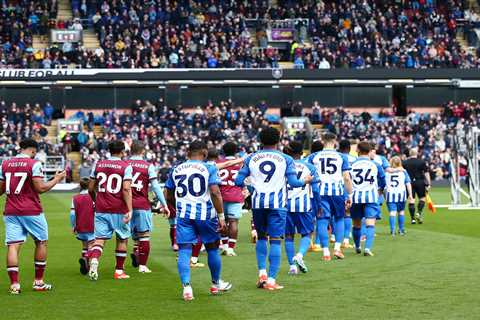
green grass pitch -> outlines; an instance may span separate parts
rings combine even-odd
[[[375,257],[369,258],[355,255],[353,250],[346,251],[346,259],[342,261],[322,262],[319,254],[309,253],[306,259],[310,269],[308,274],[288,277],[286,258],[282,256],[282,267],[278,280],[286,288],[278,292],[267,292],[255,288],[257,274],[253,244],[249,242],[249,216],[242,219],[237,257],[223,257],[223,279],[233,282],[234,290],[223,296],[213,297],[208,294],[209,268],[192,270],[192,283],[196,299],[189,303],[182,302],[175,257],[169,248],[168,225],[163,217],[155,216],[155,230],[153,238],[150,266],[154,273],[146,275],[139,274],[131,266],[128,258],[126,270],[132,278],[125,281],[113,281],[113,243],[109,241],[101,260],[99,281],[92,282],[78,272],[80,244],[70,232],[68,216],[71,194],[51,193],[43,196],[42,200],[49,224],[50,238],[46,279],[54,285],[54,292],[36,293],[31,290],[33,275],[33,243],[30,238],[22,250],[19,275],[24,290],[20,296],[8,296],[8,278],[5,270],[0,279],[0,319],[243,319],[480,319],[479,295],[480,256],[478,252],[480,232],[480,211],[450,211],[440,208],[435,216],[427,212],[425,224],[413,226],[407,224],[407,236],[391,238],[388,234],[386,218],[380,222],[374,247]],[[433,198],[439,203],[449,203],[448,189],[433,190]],[[1,245],[0,256],[4,259],[5,247]],[[2,225],[0,235],[3,242],[4,230]],[[206,263],[206,257],[202,254],[200,260]],[[3,210],[3,198],[0,204]]]

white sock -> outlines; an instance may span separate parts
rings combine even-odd
[[[275,284],[276,280],[274,278],[268,277],[267,282],[269,284]]]
[[[335,242],[334,246],[334,250],[337,251],[339,251],[341,248],[341,243],[337,242]]]
[[[343,242],[345,242],[343,243],[348,245],[349,243],[349,238],[345,238]]]
[[[323,255],[326,256],[330,256],[330,252],[328,247],[324,247],[326,248],[323,248]]]
[[[116,268],[115,273],[120,274],[124,272],[124,270],[118,269],[117,270]]]
[[[191,257],[191,263],[195,264],[198,263],[198,257]]]
[[[260,269],[259,272],[259,276],[267,275],[267,270],[265,269]]]
[[[299,253],[296,254],[296,257],[300,258],[298,259],[303,259],[303,254],[299,252]]]

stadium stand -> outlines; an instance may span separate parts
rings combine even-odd
[[[123,2],[79,0],[61,1],[16,1],[17,5],[5,5],[1,13],[1,66],[21,68],[62,68],[67,67],[92,68],[269,68],[273,67],[316,68],[366,68],[375,67],[402,68],[479,67],[478,52],[472,48],[478,40],[478,7],[466,7],[463,1],[374,1],[275,1],[269,6],[269,1],[178,1],[172,4],[168,1],[145,2],[136,0]],[[83,43],[66,42],[62,44],[39,42],[34,46],[35,34],[45,34],[51,28],[83,30]],[[72,8],[69,16],[64,12],[67,4]]]

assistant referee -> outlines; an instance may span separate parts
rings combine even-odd
[[[423,210],[425,206],[426,194],[431,184],[430,175],[428,171],[426,162],[422,159],[418,158],[418,153],[417,149],[411,149],[409,152],[409,158],[403,162],[403,166],[407,171],[410,177],[412,182],[412,186],[413,198],[408,206],[412,225],[417,223],[422,224],[423,222]],[[415,198],[417,195],[419,199],[417,208],[417,212],[415,214]]]

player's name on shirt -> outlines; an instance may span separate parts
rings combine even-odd
[[[177,166],[175,170],[178,171],[190,169],[194,169],[198,170],[203,173],[209,170],[207,168],[202,162],[187,162]]]
[[[9,162],[7,163],[7,167],[24,167],[28,166],[28,163],[24,161],[17,161],[13,162]]]
[[[134,159],[130,160],[133,161],[130,163],[129,164],[133,167],[144,169],[148,169],[149,165],[149,163],[140,162],[132,162],[134,161],[139,161],[137,160],[132,160]]]
[[[97,168],[108,168],[117,169],[121,169],[122,167],[121,165],[114,163],[110,163],[102,162],[97,165]]]
[[[284,162],[285,160],[284,156],[283,155],[272,152],[265,152],[263,153],[258,153],[252,156],[251,161],[253,161],[255,163],[266,158],[271,158],[276,160],[280,162]]]

